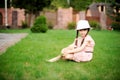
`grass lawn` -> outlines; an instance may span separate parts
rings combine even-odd
[[[93,38],[95,40],[96,44],[94,52],[94,56],[92,61],[83,63],[84,62],[78,63],[72,61],[68,61],[60,60],[59,61],[54,63],[49,63],[45,61],[59,54],[62,48],[66,47],[68,45],[73,42],[75,35],[75,31],[73,30],[50,30],[46,33],[45,34],[41,33],[31,33],[28,28],[27,30],[0,30],[0,32],[14,33],[19,32],[25,32],[29,33],[29,35],[13,46],[9,48],[8,49],[3,55],[0,55],[0,80],[120,80],[120,32],[110,31],[91,31],[90,34]]]

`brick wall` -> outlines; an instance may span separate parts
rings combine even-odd
[[[12,24],[10,25],[15,26],[14,28],[21,28],[23,20],[24,22],[25,20],[25,13],[24,9],[14,8],[16,9],[13,8],[11,9],[12,13],[15,11],[17,12],[16,18],[17,22],[17,27],[16,26]],[[13,15],[11,17],[15,15],[10,14]],[[12,19],[12,21],[13,21],[13,20]]]
[[[55,12],[48,12],[50,11],[42,12],[42,14],[44,14],[46,16],[47,20],[48,23],[52,23],[54,29],[67,29],[67,26],[69,22],[73,22],[73,18],[74,18],[75,21],[79,19],[75,16],[79,16],[77,15],[75,15],[73,16],[73,9],[71,8],[60,8]]]
[[[57,25],[55,25],[54,29],[67,29],[68,22],[69,23],[73,21],[73,14],[72,16],[73,12],[73,9],[72,8],[64,9],[66,8],[62,9],[64,8],[59,8],[57,12]]]
[[[5,9],[4,8],[0,8],[0,12],[2,15],[2,19],[3,17],[2,21],[2,25],[6,24],[5,23],[5,18],[4,20],[5,15],[4,11],[5,13]]]
[[[47,19],[47,23],[49,24],[56,25],[57,23],[57,12],[53,11],[55,12],[46,11],[44,14],[45,15]]]
[[[77,22],[81,19],[85,19],[86,18],[85,15],[85,11],[83,11],[77,12],[72,9],[74,8],[58,8],[58,10],[54,12],[46,11],[42,12],[41,15],[44,14],[46,16],[48,24],[50,21],[50,24],[51,22],[54,27],[54,29],[67,29],[67,27],[68,23],[73,22]]]
[[[9,28],[22,28],[19,26],[22,26],[22,21],[25,21],[25,14],[24,16],[25,13],[23,9],[18,9],[17,7],[17,9],[10,7],[12,8],[8,8],[7,10],[8,16],[7,14],[8,20],[9,21],[7,21],[9,26],[11,27]],[[15,16],[18,18],[16,19],[17,25],[14,26],[12,23],[13,19],[12,21],[13,16],[13,14],[12,16],[13,11],[17,11],[17,15],[19,16]],[[2,20],[3,24],[2,22],[3,27],[5,24],[5,9],[4,8],[0,8],[0,13],[1,13],[3,18]]]

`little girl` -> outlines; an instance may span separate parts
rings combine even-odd
[[[90,31],[90,26],[87,20],[81,20],[79,21],[78,21],[76,29],[77,33],[77,34],[76,38],[72,44],[67,47],[62,49],[61,54],[56,57],[55,57],[47,61],[50,62],[54,62],[60,59],[71,60],[76,61],[74,62],[79,62],[83,61],[81,62],[88,61],[92,60],[93,54],[95,43],[91,36],[89,34],[88,36],[89,29]],[[80,37],[78,37],[78,32],[80,35]]]

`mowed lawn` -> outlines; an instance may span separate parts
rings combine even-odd
[[[29,35],[13,46],[10,47],[4,54],[0,55],[0,80],[120,80],[120,32],[112,31],[98,31],[92,30],[90,33],[91,37],[92,36],[96,43],[94,51],[94,56],[92,61],[88,62],[84,62],[78,63],[71,61],[60,60],[56,62],[52,63],[46,62],[46,60],[47,60],[59,54],[60,54],[61,49],[72,43],[75,37],[75,30],[50,30],[49,29],[47,33],[31,33],[28,28],[27,30],[0,30],[0,32],[15,33],[21,32],[25,32],[29,33]]]

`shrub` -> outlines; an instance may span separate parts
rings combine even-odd
[[[31,28],[31,31],[35,33],[39,33],[40,32],[45,33],[47,30],[48,29],[46,24],[35,24],[37,25],[33,25],[35,26]]]
[[[91,27],[96,30],[101,30],[101,28],[100,24],[96,21],[91,21],[89,22]]]
[[[48,25],[47,25],[45,16],[40,16],[36,18],[34,23],[31,29],[32,32],[39,33],[40,32],[45,33],[48,29]]]
[[[115,30],[119,30],[120,32],[120,23],[116,22],[113,22],[111,25],[114,31]]]
[[[67,25],[68,29],[75,29],[76,25],[76,23],[75,22],[72,22],[68,23],[68,27]]]

